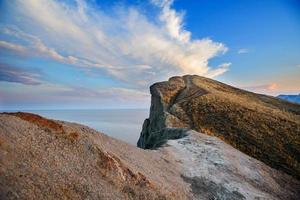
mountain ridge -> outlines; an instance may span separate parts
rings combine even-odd
[[[183,136],[182,130],[187,129],[192,129],[210,135],[217,136],[231,145],[245,153],[262,161],[274,168],[282,170],[299,178],[300,176],[300,145],[300,105],[284,101],[270,96],[257,94],[233,87],[214,80],[194,75],[188,75],[181,77],[172,77],[167,81],[153,84],[149,89],[152,95],[150,113],[149,118],[145,120],[141,134],[137,145],[142,148],[157,148],[169,139],[179,138]]]
[[[283,94],[277,96],[277,97],[284,100],[291,102],[297,103],[300,104],[300,94],[296,95],[281,95]]]

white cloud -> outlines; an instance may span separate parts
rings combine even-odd
[[[165,23],[165,27],[166,31],[170,34],[171,37],[181,42],[186,43],[190,41],[190,37],[191,33],[190,32],[183,29],[183,17],[184,17],[183,13],[179,13],[175,11],[175,10],[171,8],[173,1],[174,0],[163,0],[159,1],[155,0],[153,3],[158,6],[162,8],[162,9],[161,13],[159,17],[161,21]]]
[[[1,32],[18,38],[20,43],[18,47],[22,49],[21,43],[27,42],[25,49],[34,50],[37,56],[45,56],[60,62],[81,66],[101,68],[103,72],[121,80],[140,87],[148,87],[149,84],[159,80],[163,80],[173,75],[195,74],[213,77],[221,74],[228,70],[229,65],[225,63],[215,67],[209,66],[209,59],[226,52],[227,48],[221,43],[215,42],[207,38],[199,39],[191,39],[191,33],[183,28],[183,15],[172,8],[172,1],[168,0],[152,1],[160,9],[156,20],[150,19],[135,7],[112,9],[108,12],[100,10],[81,0],[76,0],[74,5],[59,1],[37,0],[15,0],[8,12],[19,18],[14,24],[20,28],[7,28]]]
[[[244,49],[239,49],[237,53],[240,54],[244,54],[249,53],[249,49],[248,49],[242,48]]]

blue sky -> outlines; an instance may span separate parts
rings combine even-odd
[[[208,77],[252,91],[271,95],[300,93],[300,2],[296,0],[266,0],[262,1],[244,0],[201,0],[197,1],[187,0],[151,0],[147,1],[135,0],[92,0],[88,1],[80,0],[51,1],[45,0],[0,0],[0,109],[37,109],[90,108],[149,108],[150,100],[149,87],[153,82],[166,80],[173,75],[196,74]]]

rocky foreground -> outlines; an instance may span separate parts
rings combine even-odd
[[[211,80],[196,76],[173,77],[169,81],[155,84],[151,87],[152,101],[149,119],[145,120],[138,146],[146,149],[138,148],[113,138],[82,125],[47,119],[37,115],[28,113],[0,113],[0,199],[141,199],[176,199],[225,200],[254,199],[295,200],[300,199],[299,160],[299,149],[300,109],[298,104],[292,104],[274,98],[242,91]]]

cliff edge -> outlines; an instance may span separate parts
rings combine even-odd
[[[150,87],[152,98],[149,118],[144,121],[143,127],[137,146],[146,149],[154,149],[166,143],[168,139],[174,139],[184,137],[186,130],[190,129],[209,135],[218,137],[235,148],[259,160],[276,169],[278,169],[299,179],[300,177],[300,105],[275,98],[270,96],[257,94],[239,89],[210,79],[194,75],[189,75],[181,77],[173,77],[164,82],[156,83]]]

